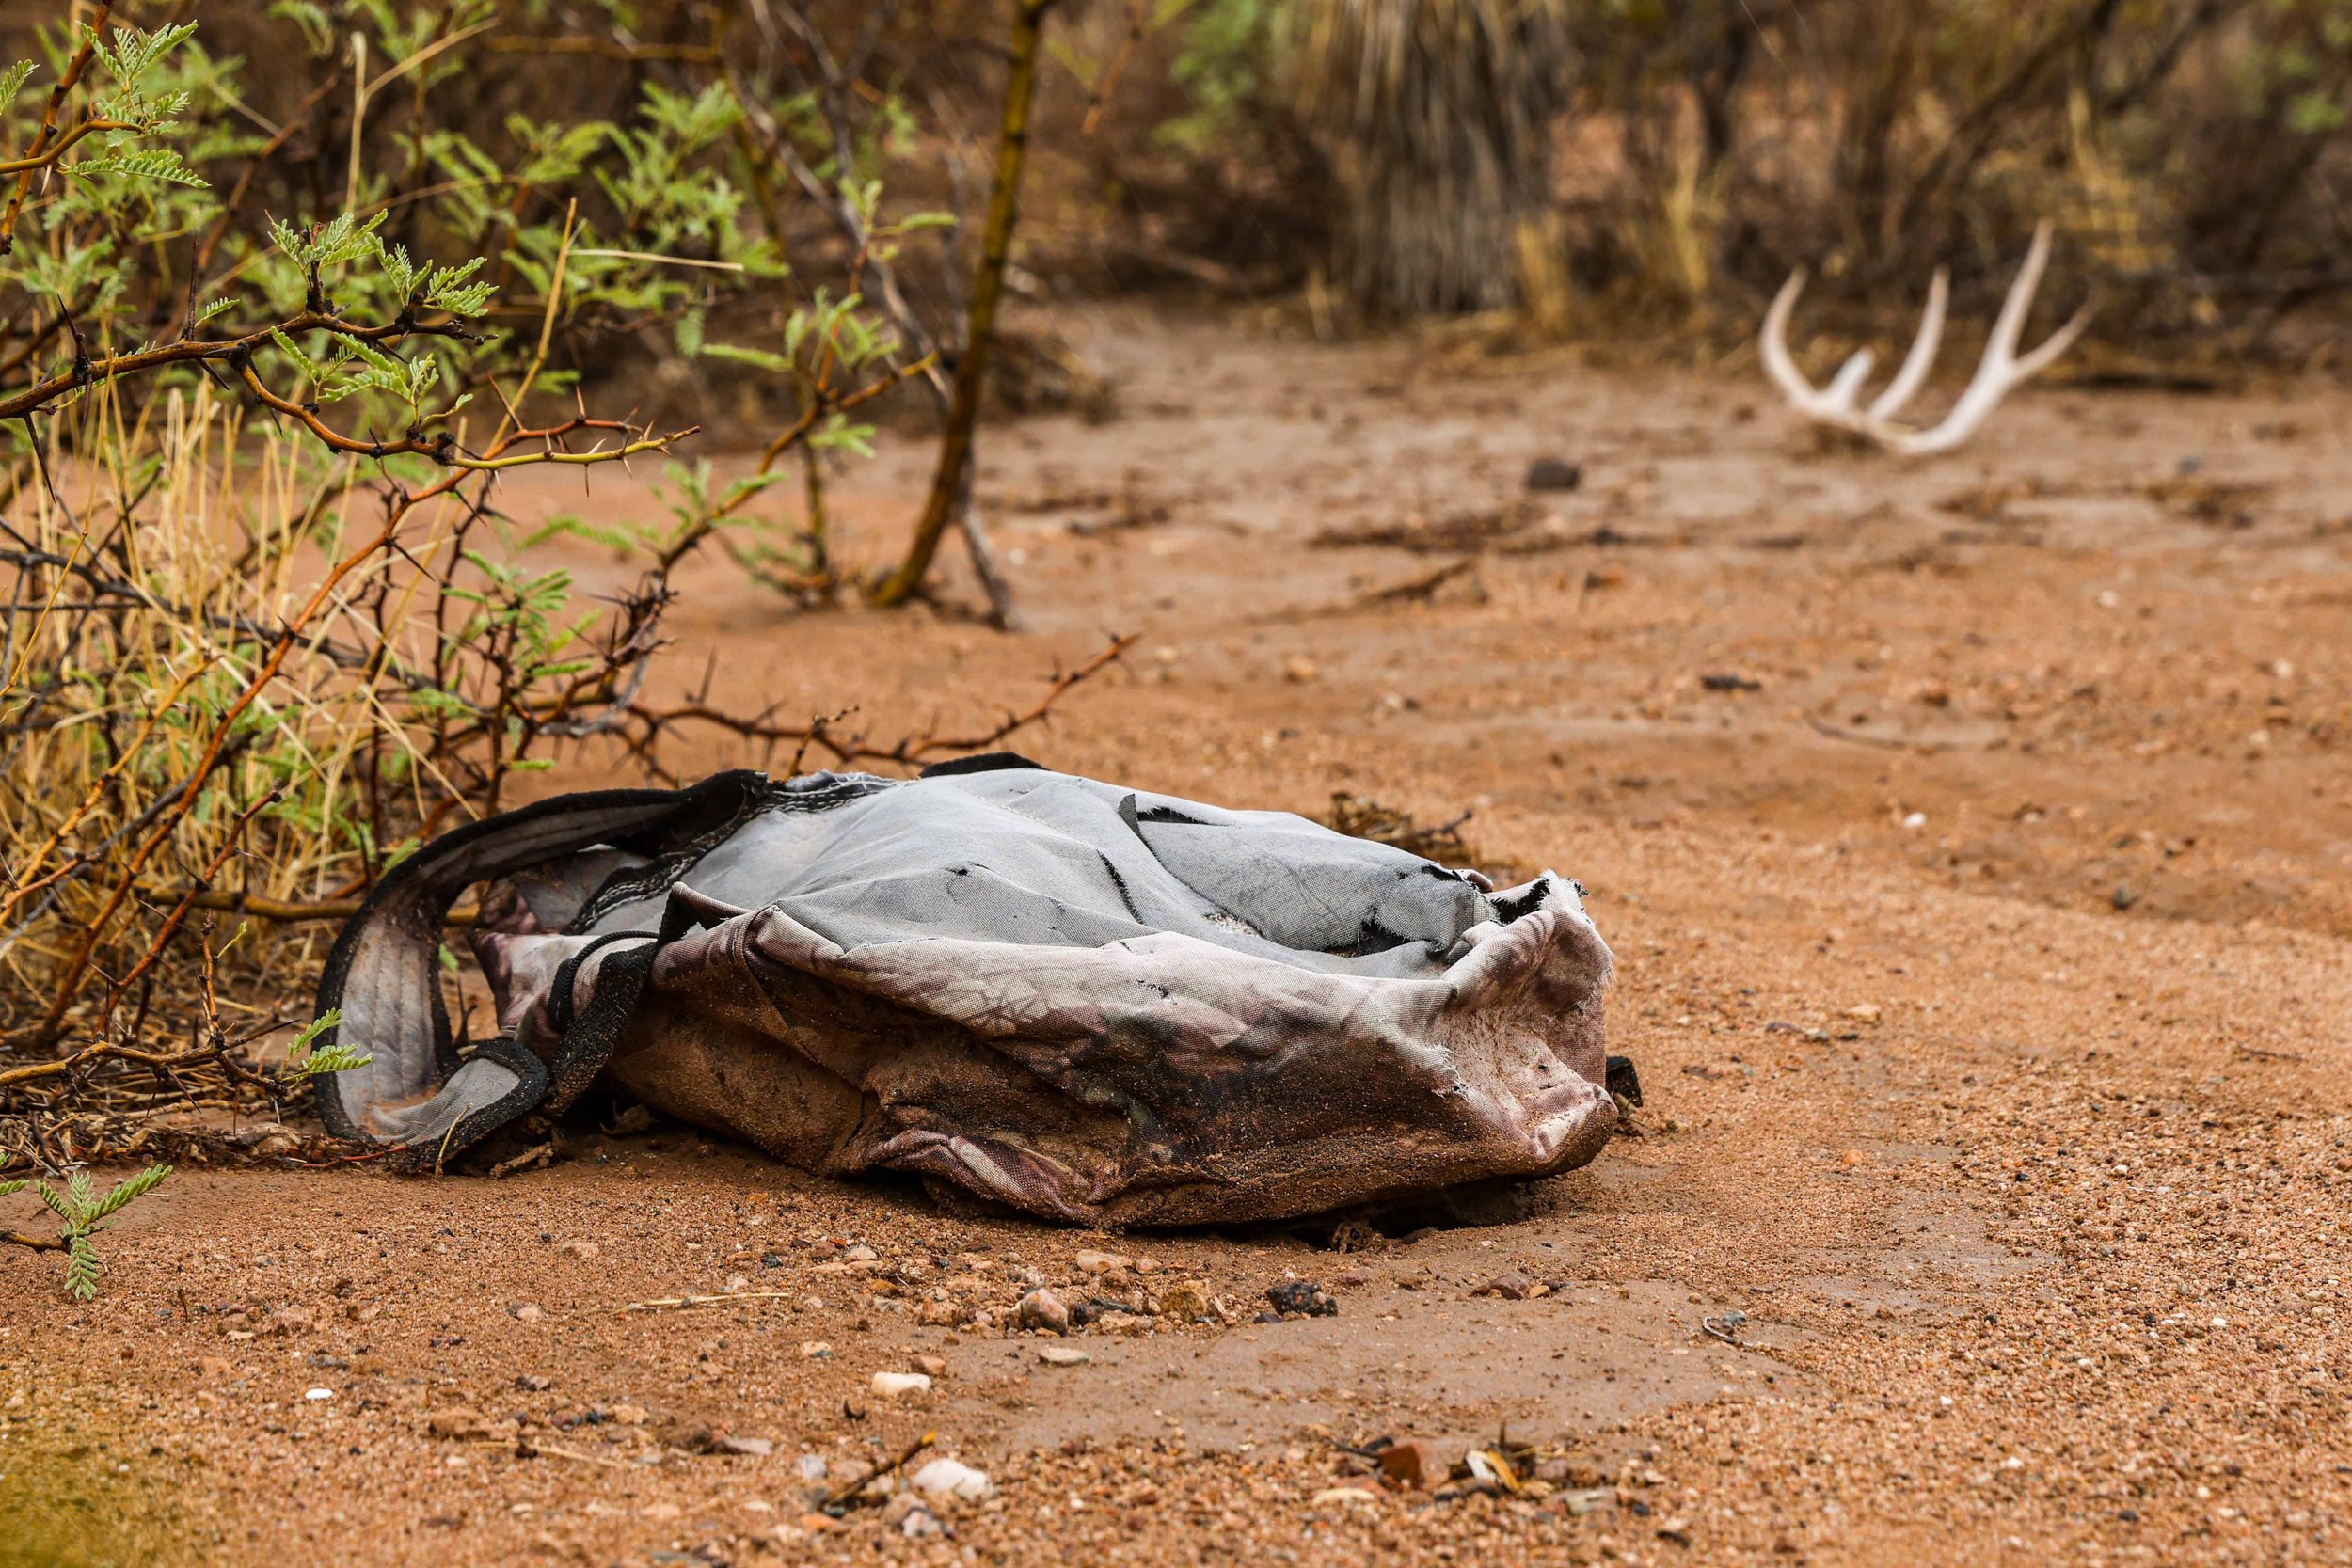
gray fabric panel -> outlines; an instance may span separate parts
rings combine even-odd
[[[773,905],[848,951],[877,942],[944,939],[1090,947],[1166,930],[1318,972],[1401,977],[1437,974],[1460,933],[1495,916],[1491,906],[1471,884],[1401,850],[1347,837],[1289,814],[1227,812],[1040,769],[906,781],[816,813],[779,808],[748,824],[686,874],[682,886],[739,909]],[[659,897],[615,908],[595,925],[597,931],[647,928],[659,919]],[[1188,824],[1140,819],[1177,812]]]
[[[413,1105],[371,1104],[364,1122],[379,1138],[427,1148],[467,1116],[498,1102],[518,1085],[519,1078],[504,1065],[478,1057],[464,1063],[433,1098]]]
[[[1380,856],[1363,851],[1386,849],[1296,819],[1294,824],[1243,829],[1146,821],[1139,834],[1169,872],[1285,947],[1324,952],[1391,945],[1398,940],[1428,944],[1438,957],[1470,927],[1494,917],[1489,903],[1471,885],[1400,850]]]

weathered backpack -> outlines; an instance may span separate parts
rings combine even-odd
[[[390,871],[336,942],[317,1001],[342,1013],[339,1039],[373,1060],[322,1081],[319,1104],[332,1132],[393,1148],[395,1164],[436,1166],[519,1117],[560,1114],[600,1076],[668,1116],[738,1137],[814,1173],[905,1170],[991,1203],[1072,1223],[1182,1224],[1281,1218],[1572,1168],[1595,1157],[1615,1120],[1604,1082],[1603,1000],[1613,963],[1572,882],[1549,872],[1514,890],[1285,814],[1228,811],[1059,773],[1004,753],[939,767],[914,781],[819,773],[785,782],[732,771],[683,791],[609,791],[556,798],[451,832]],[[496,1000],[496,1037],[453,1043],[437,959],[444,915],[463,889],[494,882],[472,940]]]

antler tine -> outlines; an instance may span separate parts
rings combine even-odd
[[[1820,396],[1797,366],[1788,347],[1786,334],[1797,300],[1807,281],[1807,271],[1801,267],[1792,273],[1776,294],[1765,317],[1759,341],[1759,354],[1767,373],[1793,404],[1810,413]]]
[[[1982,364],[2013,364],[2026,322],[2049,258],[2055,225],[2046,218],[2038,222],[2028,251],[2004,300],[2004,304],[1987,341]]]
[[[1851,426],[1860,418],[1854,404],[1875,361],[1874,352],[1865,347],[1849,357],[1825,388],[1816,389],[1798,367],[1787,342],[1787,328],[1808,275],[1801,268],[1783,285],[1767,314],[1759,344],[1760,356],[1768,373],[1794,406],[1810,418]]]
[[[2031,245],[1990,334],[1975,375],[1945,419],[1929,431],[1872,431],[1882,442],[1903,456],[1927,456],[1951,450],[1971,436],[2010,391],[2051,363],[2072,344],[2089,323],[2090,308],[2088,304],[2046,341],[2020,359],[2015,351],[2049,256],[2054,226],[2046,219],[2038,224]]]
[[[1862,388],[1875,364],[1875,351],[1865,346],[1851,354],[1819,396],[1825,416],[1847,421],[1858,420],[1861,417],[1854,405]]]
[[[1933,273],[1918,331],[1910,349],[1893,380],[1868,407],[1867,417],[1873,421],[1885,420],[1899,412],[1923,388],[1937,356],[1948,305],[1949,269],[1939,265]]]
[[[2067,322],[2032,352],[2015,362],[2015,380],[2021,382],[2036,374],[2056,361],[2076,340],[2087,327],[2094,313],[2094,304],[2087,300]]]

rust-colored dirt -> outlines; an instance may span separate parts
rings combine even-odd
[[[1441,819],[1462,809],[1486,859],[1580,877],[1621,965],[1610,1027],[1647,1087],[1642,1129],[1507,1223],[1327,1249],[1284,1234],[1089,1236],[939,1212],[913,1189],[827,1185],[675,1129],[588,1142],[556,1167],[488,1180],[183,1172],[108,1238],[105,1295],[71,1307],[51,1257],[0,1255],[0,1562],[483,1564],[889,1560],[946,1562],[2310,1562],[2352,1560],[2352,1427],[2346,1420],[2352,883],[2352,400],[2324,388],[2208,399],[2030,388],[1963,455],[1920,466],[1816,446],[1744,373],[1632,375],[1562,363],[1430,371],[1402,346],[1317,347],[1122,311],[1063,321],[1117,380],[1124,412],[1106,425],[1044,419],[993,432],[983,487],[1030,624],[1009,638],[948,614],[787,614],[722,562],[690,576],[669,678],[728,705],[815,714],[855,702],[870,733],[970,725],[1119,628],[1147,633],[1133,657],[1015,743],[1053,765],[1232,804],[1319,811],[1339,788]],[[1254,1311],[1292,1274],[1332,1289],[1339,1317],[1073,1338],[1086,1364],[1048,1366],[1035,1339],[917,1324],[925,1295],[1004,1308],[1028,1268],[1066,1285],[1083,1246],[1120,1250]],[[1590,1513],[1534,1498],[1356,1497],[1334,1441],[1486,1438],[1512,1435],[1580,1450],[1606,1479]],[[996,1478],[996,1497],[946,1513],[953,1536],[909,1540],[875,1508],[809,1534],[800,1455],[871,1459],[928,1432]],[[927,450],[909,441],[849,478],[848,547],[879,560],[919,493]],[[1501,520],[1535,456],[1581,462],[1583,484]],[[946,1360],[927,1402],[875,1398],[872,1373]],[[1419,548],[1310,544],[1420,516]],[[518,517],[578,503],[576,487],[512,487]],[[626,1314],[628,1303],[728,1289],[737,1304]],[[692,1452],[710,1428],[773,1444],[766,1457]],[[428,1436],[429,1414],[465,1405],[485,1423],[475,1438]],[[714,737],[678,754],[685,771],[742,759]],[[882,1296],[847,1244],[867,1245],[902,1281]],[[1469,559],[1422,600],[1375,594]],[[1551,1289],[1520,1301],[1472,1291],[1503,1275]],[[652,501],[609,485],[589,499],[603,515]],[[1733,1345],[1701,1328],[1740,1310]]]

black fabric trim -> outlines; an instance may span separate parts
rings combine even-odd
[[[560,965],[551,982],[547,1010],[548,1026],[560,1040],[573,1026],[577,1013],[574,999],[579,973],[586,960],[603,948],[621,942],[651,938],[655,933],[641,931],[621,931],[596,936]]]
[[[917,776],[925,779],[1007,770],[1025,769],[1050,771],[1042,765],[1016,752],[1001,751],[951,759],[928,766]]]
[[[1550,874],[1538,877],[1518,898],[1498,898],[1491,900],[1498,919],[1504,926],[1513,923],[1540,908],[1550,889],[1551,883]]]
[[[586,1008],[580,1010],[564,1033],[554,1063],[548,1070],[542,1108],[553,1115],[568,1109],[603,1070],[642,998],[661,944],[657,940],[644,940],[643,946],[607,958],[598,969],[596,982]]]
[[[1140,809],[1136,816],[1140,823],[1200,826],[1206,827],[1214,825],[1167,805],[1155,805]]]
[[[770,811],[817,812],[830,809],[894,786],[899,782],[863,774],[837,775],[821,773],[803,777],[745,800],[740,810],[725,819],[707,824],[686,842],[641,865],[615,869],[592,892],[564,929],[570,934],[581,934],[617,908],[670,894],[691,868],[754,817]]]
[[[1129,915],[1137,925],[1148,925],[1131,895],[1125,880],[1111,859],[1098,851],[1098,858]]]
[[[531,1111],[543,1101],[549,1082],[547,1065],[509,1036],[499,1036],[475,1048],[473,1057],[490,1059],[517,1074],[517,1085],[499,1100],[464,1117],[445,1135],[429,1146],[407,1147],[387,1159],[389,1168],[399,1171],[437,1170],[447,1159],[467,1149],[491,1132]],[[320,1096],[322,1109],[329,1097]]]

